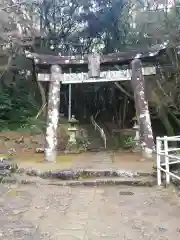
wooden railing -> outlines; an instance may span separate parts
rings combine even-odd
[[[104,146],[106,149],[107,145],[107,139],[104,131],[103,128],[100,127],[95,120],[93,116],[90,117],[91,122],[94,127],[95,131],[99,132],[102,139],[103,139],[104,143]]]

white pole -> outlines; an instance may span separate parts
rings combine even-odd
[[[166,135],[164,138],[164,147],[165,159],[166,173],[166,183],[169,184],[170,182],[169,167],[169,163],[168,148],[168,138]]]
[[[72,93],[72,87],[70,83],[69,85],[69,93],[68,106],[68,120],[72,119],[71,118],[71,107]]]
[[[160,171],[161,165],[161,154],[160,156],[161,152],[161,140],[158,136],[156,139],[156,150],[157,156],[156,154],[157,162],[157,183],[160,187],[161,183],[161,169]]]

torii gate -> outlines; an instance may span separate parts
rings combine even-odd
[[[131,80],[134,95],[135,105],[138,123],[140,127],[140,138],[142,150],[147,156],[151,156],[154,149],[154,144],[150,116],[148,107],[148,103],[145,97],[145,92],[144,75],[156,75],[156,68],[152,66],[143,68],[139,58],[150,58],[156,56],[162,50],[159,46],[150,51],[149,49],[140,54],[136,51],[125,53],[118,53],[105,55],[93,54],[81,56],[59,56],[45,55],[33,53],[26,53],[27,58],[33,58],[35,63],[40,66],[42,65],[46,65],[50,66],[50,74],[38,73],[38,81],[49,81],[50,83],[49,89],[47,121],[46,133],[45,156],[45,160],[51,162],[55,162],[57,154],[57,133],[59,116],[60,92],[61,84],[69,84],[69,119],[71,116],[71,84],[84,83],[111,82],[124,81]],[[121,64],[130,64],[131,68],[130,69],[114,71],[109,70],[107,71],[101,71],[100,67],[107,64],[111,66],[119,63]],[[89,70],[88,71],[79,73],[74,72],[68,73],[63,71],[64,67],[71,69],[72,66],[79,66]]]

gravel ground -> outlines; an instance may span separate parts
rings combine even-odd
[[[180,200],[173,191],[172,189],[131,187],[119,187],[115,186],[107,187],[89,187],[85,188],[81,187],[72,188],[68,187],[15,185],[11,186],[4,185],[0,185],[0,240],[38,240],[42,239],[47,240],[93,240],[100,239],[125,240],[154,239],[172,240],[180,239],[180,226],[179,222],[180,216]]]

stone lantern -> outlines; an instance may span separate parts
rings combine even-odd
[[[140,141],[140,135],[139,130],[139,126],[135,121],[133,128],[134,131],[135,129],[135,136],[134,141],[137,141],[135,142]]]
[[[72,118],[68,121],[70,125],[68,129],[70,137],[69,140],[69,144],[72,145],[76,145],[76,135],[78,130],[77,125],[79,121],[76,119],[75,118],[74,114],[73,116],[72,114]]]
[[[135,129],[135,135],[134,140],[135,144],[135,148],[139,149],[140,147],[140,128],[136,121],[135,122],[133,128],[134,131]]]

